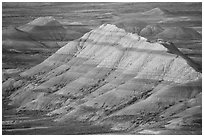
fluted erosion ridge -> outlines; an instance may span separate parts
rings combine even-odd
[[[40,64],[22,73],[21,76],[32,81],[25,86],[19,89],[10,96],[11,103],[19,106],[18,110],[26,109],[31,110],[49,110],[48,115],[60,115],[56,120],[64,122],[70,118],[75,118],[78,120],[84,120],[91,121],[98,123],[110,124],[114,130],[129,130],[133,132],[139,131],[155,124],[159,121],[163,121],[164,128],[172,129],[181,128],[185,123],[185,119],[201,113],[201,83],[202,75],[191,67],[183,58],[177,55],[167,52],[168,50],[162,45],[158,43],[148,43],[146,39],[135,34],[128,33],[114,25],[107,24],[89,32],[79,39],[70,42]],[[176,115],[178,120],[174,121]]]

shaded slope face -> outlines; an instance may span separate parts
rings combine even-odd
[[[157,27],[158,29],[158,26],[151,24],[155,24],[161,21],[168,17],[167,16],[165,12],[159,8],[155,8],[153,9],[145,12],[131,13],[125,14],[120,17],[122,18],[120,18],[114,22],[115,25],[119,27],[124,29],[129,32],[134,33],[140,34],[140,31],[145,28],[146,29],[152,29]],[[144,33],[146,34],[146,32],[141,32]],[[149,33],[148,35],[150,35]]]
[[[164,12],[166,11],[161,10],[163,9],[157,8],[153,8],[155,9],[152,9],[143,13],[144,15],[155,16],[159,16],[167,14]]]
[[[136,19],[131,19],[133,18],[129,19],[128,19],[124,21],[119,21],[115,23],[116,26],[120,28],[122,28],[126,31],[132,33],[134,33],[139,34],[142,29],[146,27],[147,23],[143,21],[139,21]]]
[[[193,121],[201,119],[201,103],[200,99],[201,95],[201,83],[202,75],[191,67],[183,58],[177,55],[169,53],[167,48],[158,43],[148,43],[146,39],[135,34],[128,33],[122,29],[117,28],[116,26],[107,24],[100,27],[87,33],[81,38],[74,41],[70,42],[40,64],[20,74],[24,78],[30,79],[33,82],[28,82],[24,87],[20,88],[10,96],[10,105],[17,105],[19,110],[46,110],[50,111],[47,115],[58,115],[56,121],[65,122],[70,118],[74,118],[81,121],[90,121],[102,124],[110,124],[113,130],[125,130],[132,133],[145,132],[145,129],[154,128],[165,127],[165,131],[175,130],[179,128],[183,130],[183,126],[189,126],[194,125]],[[191,118],[187,125],[185,125],[186,118]],[[202,126],[197,122],[198,130]],[[178,115],[180,121],[175,121]],[[180,106],[185,105],[185,107]]]
[[[29,23],[18,28],[10,27],[3,29],[2,36],[3,40],[2,42],[3,54],[2,58],[3,60],[3,68],[23,68],[21,69],[29,68],[36,65],[40,63],[53,53],[58,49],[66,44],[68,40],[66,39],[67,35],[76,35],[70,38],[72,39],[77,37],[76,36],[80,36],[82,35],[75,32],[73,32],[67,33],[67,30],[56,20],[52,17],[40,17]]]
[[[194,30],[195,29],[180,27],[170,27],[172,28],[168,28],[166,29],[162,32],[155,36],[157,38],[161,38],[167,40],[197,40],[201,39],[201,34]]]
[[[3,40],[3,48],[8,49],[6,48],[18,49],[22,50],[25,49],[31,50],[37,48],[58,48],[62,46],[66,43],[65,39],[66,35],[66,31],[61,24],[52,17],[40,17],[29,23],[25,25],[21,26],[17,28],[10,27],[3,30],[2,34]]]
[[[171,42],[166,42],[162,40],[160,40],[157,42],[163,45],[163,46],[167,48],[169,52],[179,56],[186,60],[189,65],[194,68],[197,72],[201,72],[202,74],[202,62],[201,64],[190,58],[182,52]]]
[[[160,26],[157,24],[153,25],[148,25],[140,31],[139,35],[143,36],[144,37],[149,38],[153,37],[159,33],[161,33],[164,29]]]
[[[177,15],[172,13],[167,10],[165,10],[158,8],[154,8],[150,10],[145,12],[130,13],[122,14],[121,17],[114,21],[114,24],[119,27],[125,29],[127,32],[136,33],[146,38],[151,40],[160,39],[175,41],[188,40],[188,41],[195,40],[201,40],[201,34],[196,31],[196,25],[199,29],[200,25],[196,24],[192,24],[190,23],[195,21],[193,20],[200,20],[194,18],[198,18],[198,15],[195,17],[191,15],[183,15],[183,16],[179,14]]]
[[[2,32],[2,40],[3,40],[2,44],[3,48],[8,49],[12,48],[13,49],[22,49],[20,50],[24,49],[35,48],[46,47],[43,44],[39,43],[30,37],[30,35],[22,31],[15,28],[9,27],[11,28],[4,29]]]
[[[50,16],[46,17],[40,17],[25,25],[19,27],[17,28],[25,32],[26,32],[31,35],[31,37],[37,41],[38,41],[44,44],[48,47],[61,47],[59,43],[58,45],[58,42],[63,42],[64,39],[66,35],[66,31],[64,27],[56,20],[53,17]]]

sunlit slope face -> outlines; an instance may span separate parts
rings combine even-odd
[[[201,74],[195,70],[181,57],[175,54],[169,53],[166,47],[158,43],[148,43],[146,39],[135,34],[128,33],[122,29],[118,28],[114,25],[107,24],[100,27],[87,33],[81,38],[74,41],[70,42],[40,64],[22,73],[21,76],[35,81],[34,84],[30,84],[20,89],[10,96],[11,104],[15,104],[19,106],[19,110],[23,109],[36,110],[50,110],[50,115],[57,114],[61,114],[57,121],[64,121],[73,116],[79,120],[99,121],[109,117],[120,116],[126,115],[125,111],[131,112],[131,115],[137,115],[137,112],[148,107],[144,113],[157,110],[158,105],[148,108],[155,103],[165,103],[159,110],[161,111],[168,105],[177,104],[177,100],[186,100],[194,98],[200,94],[201,88],[199,84],[195,87],[190,84],[186,84],[190,87],[185,87],[185,83],[194,81],[201,78]],[[141,109],[136,107],[138,102],[141,102]]]

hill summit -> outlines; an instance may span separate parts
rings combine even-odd
[[[36,27],[37,26],[50,26],[51,23],[55,24],[60,25],[59,23],[54,17],[50,16],[45,16],[47,17],[41,17],[37,18],[30,22],[22,26],[18,27],[20,30],[25,31],[30,31]]]
[[[59,42],[63,42],[66,36],[66,30],[55,18],[51,16],[46,16],[48,17],[40,17],[22,26],[18,27],[18,29],[28,33],[34,40],[39,41],[48,47],[60,47],[58,43]]]
[[[29,82],[10,96],[10,104],[17,105],[19,110],[45,110],[50,112],[46,115],[58,115],[55,121],[65,122],[71,118],[81,121],[91,121],[95,123],[106,124],[111,125],[113,130],[125,130],[148,129],[149,125],[156,128],[158,123],[167,130],[181,128],[193,124],[193,121],[185,121],[190,118],[194,119],[199,118],[201,103],[199,98],[201,94],[201,84],[202,74],[189,66],[185,59],[175,54],[169,53],[166,47],[158,43],[150,43],[144,38],[135,34],[129,33],[124,30],[117,27],[115,25],[105,24],[87,33],[82,37],[76,40],[70,42],[40,64],[22,73],[21,77],[29,79],[35,82]],[[189,113],[190,109],[198,110],[194,113]],[[173,126],[177,117],[178,126]],[[183,104],[187,106],[180,109]],[[192,103],[193,99],[196,103]]]
[[[2,34],[3,42],[3,48],[8,49],[8,48],[21,50],[28,49],[26,50],[31,50],[37,48],[59,48],[67,43],[66,37],[67,33],[66,29],[53,17],[49,16],[47,17],[40,17],[24,25],[17,28],[11,27],[9,27],[3,30]]]
[[[165,15],[165,13],[162,9],[158,8],[153,8],[155,9],[152,9],[143,13],[145,15],[153,15],[151,16],[159,15],[157,16]]]

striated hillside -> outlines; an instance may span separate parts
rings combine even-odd
[[[161,134],[176,133],[186,131],[190,134],[200,134],[201,130],[201,106],[202,74],[194,69],[189,62],[189,58],[184,55],[170,53],[169,49],[173,50],[177,47],[166,47],[158,43],[149,43],[146,39],[135,34],[129,33],[122,29],[118,28],[114,25],[107,24],[102,26],[87,33],[82,37],[76,40],[70,42],[40,64],[20,74],[23,80],[27,80],[22,87],[17,89],[10,97],[10,105],[14,105],[18,106],[18,111],[23,110],[44,110],[49,111],[48,116],[58,115],[55,121],[60,122],[65,122],[73,118],[80,121],[91,121],[95,124],[110,124],[113,130],[124,130],[130,133],[138,134],[155,133]],[[175,53],[178,53],[177,48]]]

